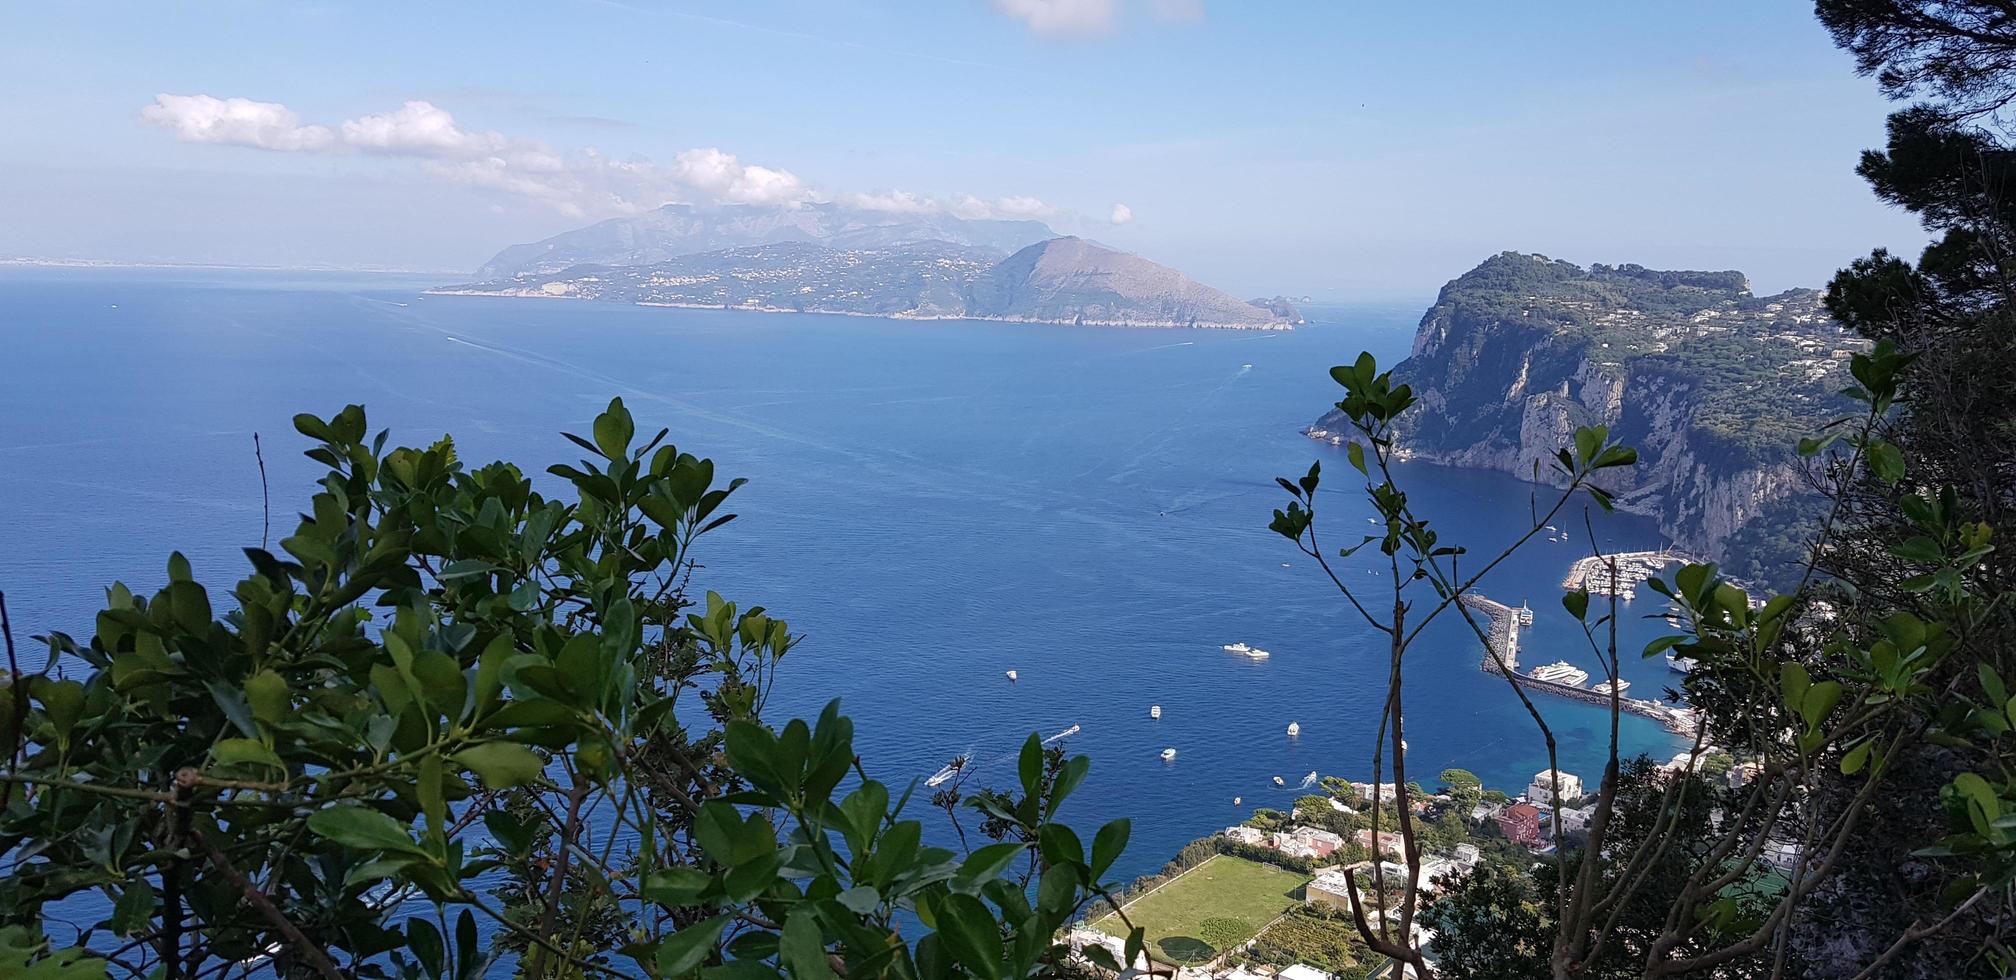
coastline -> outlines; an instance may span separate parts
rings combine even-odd
[[[1490,639],[1478,665],[1485,673],[1500,674],[1501,670],[1491,655],[1493,647],[1503,651],[1503,675],[1522,687],[1608,708],[1612,703],[1612,696],[1592,689],[1540,679],[1519,671],[1517,655],[1519,611],[1478,594],[1464,594],[1459,601],[1485,615],[1491,623],[1487,633]],[[1676,735],[1691,736],[1696,732],[1691,710],[1671,707],[1659,702],[1619,696],[1614,700],[1618,709],[1651,718]]]
[[[637,300],[624,304],[654,308],[691,309],[761,313],[834,315],[905,321],[968,321],[1146,329],[1201,329],[1288,332],[1295,328],[1289,323],[1274,324],[1155,320],[1057,319],[959,314],[936,314],[905,312],[877,313],[850,310],[686,303]],[[557,299],[622,304],[626,301],[531,290],[494,291],[442,287],[423,290],[423,295],[510,298]]]

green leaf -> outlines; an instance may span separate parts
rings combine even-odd
[[[842,891],[836,898],[848,910],[858,915],[869,915],[881,905],[881,895],[873,886],[859,885]]]
[[[1840,764],[1840,771],[1845,775],[1854,775],[1866,766],[1871,752],[1871,742],[1864,741],[1846,753],[1843,757]]]
[[[109,923],[112,930],[116,935],[131,936],[142,931],[149,925],[157,904],[155,893],[146,880],[135,880],[126,887],[115,904]]]
[[[1043,751],[1039,735],[1032,732],[1022,747],[1018,762],[1018,770],[1019,780],[1025,794],[1032,797],[1037,795],[1040,788],[1043,769]]]
[[[606,411],[598,416],[593,423],[594,441],[605,457],[615,461],[627,458],[629,444],[634,434],[634,423],[631,415],[619,397],[612,399]]]
[[[243,693],[255,718],[270,725],[278,726],[286,720],[291,704],[291,695],[286,681],[281,675],[270,669],[262,670],[246,680]]]
[[[976,887],[997,877],[1010,866],[1025,849],[1027,845],[1017,842],[1005,842],[984,846],[974,851],[962,864],[958,873],[958,880],[967,885]]]
[[[1787,707],[1794,710],[1800,710],[1804,702],[1805,695],[1810,685],[1810,676],[1803,666],[1796,662],[1788,661],[1781,665],[1779,679],[1782,696]]]
[[[827,961],[822,932],[817,922],[815,910],[808,904],[800,904],[792,909],[787,917],[779,938],[779,960],[794,980],[826,980],[835,976]]]
[[[673,865],[645,876],[642,893],[647,899],[674,908],[687,907],[698,903],[700,898],[714,882],[713,877],[696,868]]]
[[[1119,818],[1104,825],[1096,832],[1091,852],[1090,873],[1093,880],[1097,881],[1112,865],[1124,850],[1131,834],[1131,821],[1127,818]]]
[[[1590,595],[1585,587],[1563,594],[1562,603],[1565,609],[1580,622],[1585,619],[1589,603]]]
[[[535,782],[543,775],[544,763],[537,754],[525,746],[508,742],[486,742],[458,752],[452,758],[473,772],[489,787],[495,789],[508,788]]]
[[[692,925],[671,935],[660,944],[657,955],[657,964],[660,974],[667,977],[683,976],[697,967],[706,959],[732,918],[728,915],[720,915]]]
[[[1871,442],[1868,448],[1868,460],[1871,470],[1886,484],[1895,486],[1905,474],[1905,463],[1901,452],[1897,446],[1887,441],[1877,440]]]
[[[284,771],[285,767],[281,759],[265,744],[255,739],[237,738],[220,739],[211,749],[210,754],[213,763],[220,766],[262,766]]]
[[[1356,441],[1347,443],[1346,450],[1349,463],[1362,474],[1369,475],[1363,447]]]
[[[31,693],[40,703],[58,737],[66,739],[82,717],[86,701],[85,685],[73,680],[57,680],[38,675],[31,680]]]
[[[344,846],[364,850],[404,852],[424,856],[424,852],[410,836],[409,827],[382,813],[355,805],[340,805],[317,811],[309,817],[307,823],[310,831]]]
[[[938,933],[952,958],[974,974],[986,980],[999,980],[1003,974],[1003,949],[1000,927],[985,905],[976,897],[953,892],[944,897],[938,908]]]

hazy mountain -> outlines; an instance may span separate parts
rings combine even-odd
[[[540,241],[506,248],[478,271],[478,278],[488,280],[552,273],[577,265],[636,266],[660,263],[682,256],[753,246],[802,241],[837,249],[872,250],[912,242],[934,241],[990,250],[1001,256],[1056,235],[1043,222],[1031,220],[966,219],[940,213],[911,214],[855,209],[827,203],[795,206],[730,205],[710,209],[671,203],[649,213],[608,220]]]
[[[1260,328],[1287,327],[1290,321],[1285,317],[1195,281],[1166,266],[1075,237],[1061,237],[1026,247],[990,270],[974,284],[969,312],[983,317],[1071,323]]]
[[[641,264],[584,263],[436,290],[441,293],[590,299],[654,305],[730,308],[772,312],[821,312],[913,318],[973,318],[1125,326],[1289,329],[1290,319],[1202,285],[1156,263],[1074,238],[1057,238],[1024,248],[1004,260],[994,249],[943,241],[912,241],[878,247],[838,248],[826,244],[796,241],[721,249]]]

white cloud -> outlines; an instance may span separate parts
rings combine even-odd
[[[366,155],[415,161],[421,172],[442,180],[516,197],[573,217],[634,213],[668,203],[791,205],[829,200],[842,206],[893,213],[941,213],[967,218],[1053,218],[1070,216],[1033,196],[1007,196],[989,199],[968,195],[938,198],[905,191],[823,194],[789,170],[748,163],[715,146],[680,151],[668,165],[637,157],[616,159],[593,147],[563,151],[544,142],[465,128],[447,111],[427,101],[408,101],[396,110],[351,118],[335,126],[306,125],[285,105],[238,98],[163,94],[140,112],[144,123],[172,129],[184,141],[246,146],[281,152]]]
[[[145,123],[175,130],[178,140],[244,146],[276,151],[322,150],[332,144],[335,135],[326,126],[302,125],[297,115],[282,104],[238,98],[219,99],[208,95],[177,95],[157,94],[155,102],[139,112]]]
[[[1116,0],[992,0],[993,7],[1001,13],[1024,22],[1034,34],[1042,37],[1059,38],[1084,37],[1107,33],[1113,28],[1116,10]]]
[[[1110,224],[1121,225],[1130,222],[1133,218],[1133,213],[1130,207],[1123,203],[1115,203],[1112,207],[1109,217]]]
[[[711,147],[686,150],[676,156],[672,173],[680,182],[707,192],[716,199],[728,202],[769,204],[802,202],[812,198],[809,188],[796,176],[787,171],[742,163],[732,154]]]
[[[496,153],[504,149],[508,141],[499,133],[474,133],[458,128],[452,115],[426,101],[409,101],[394,112],[364,116],[341,124],[342,141],[347,145],[365,150],[398,154],[437,154],[447,156],[467,156]]]

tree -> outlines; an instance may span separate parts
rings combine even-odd
[[[1534,886],[1514,869],[1495,861],[1485,861],[1446,888],[1444,897],[1430,903],[1423,913],[1423,923],[1436,932],[1438,965],[1445,975],[1476,980],[1528,980],[1549,975],[1548,959],[1551,946],[1551,923],[1542,916]]]
[[[1483,786],[1481,779],[1471,772],[1460,768],[1449,768],[1443,770],[1438,777],[1454,799],[1466,809],[1475,805],[1482,798]]]
[[[1129,836],[1125,820],[1102,826],[1087,845],[1055,817],[1090,767],[1085,757],[1050,760],[1033,734],[1018,760],[1018,792],[989,794],[974,804],[1008,839],[960,853],[922,845],[922,826],[854,754],[852,725],[834,701],[816,718],[773,727],[760,718],[776,669],[797,642],[784,621],[714,594],[688,599],[697,541],[733,517],[721,509],[741,481],[717,486],[713,466],[654,437],[640,441],[619,398],[573,441],[588,458],[550,468],[578,497],[546,497],[513,465],[463,466],[451,441],[386,451],[359,406],[295,421],[328,473],[280,552],[247,548],[251,571],[228,595],[212,595],[179,553],[151,598],[115,583],[89,641],[49,634],[50,669],[10,674],[0,726],[11,752],[0,781],[0,971],[57,976],[212,976],[264,954],[284,976],[478,977],[512,964],[522,977],[745,975],[1021,976],[1061,965],[1057,931],[1109,888],[1101,882]],[[43,908],[94,892],[113,910],[70,949],[50,951],[22,937],[44,935]],[[905,940],[892,929],[900,910],[933,924]],[[500,943],[479,940],[479,917],[500,929]],[[401,900],[427,906],[429,914],[398,918]]]

